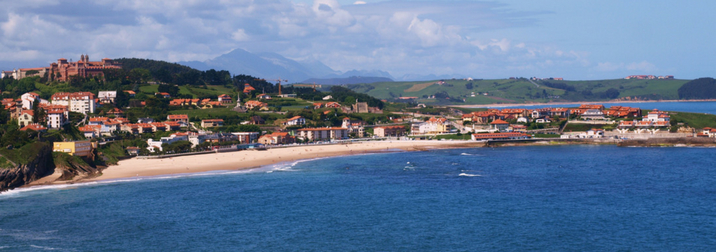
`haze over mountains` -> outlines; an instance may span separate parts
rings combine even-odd
[[[425,75],[406,75],[396,79],[387,72],[379,70],[353,70],[345,72],[337,71],[317,60],[305,61],[301,62],[286,58],[276,53],[252,53],[242,49],[236,49],[228,53],[206,61],[196,61],[176,62],[203,71],[211,69],[220,70],[227,70],[234,74],[245,74],[267,79],[281,79],[288,80],[288,83],[313,83],[326,85],[339,84],[347,84],[381,82],[397,80],[403,81],[408,80],[412,81],[431,80],[447,78],[457,78],[463,76],[437,76],[433,74]]]

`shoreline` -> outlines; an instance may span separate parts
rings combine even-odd
[[[446,107],[472,108],[482,108],[505,107],[530,106],[555,105],[585,104],[602,104],[625,103],[645,103],[668,102],[715,102],[716,99],[699,99],[695,100],[660,100],[638,101],[586,101],[564,102],[558,102],[536,103],[502,103],[485,104],[463,105],[449,105]]]
[[[54,174],[39,179],[19,188],[25,188],[37,186],[62,185],[106,181],[124,179],[153,177],[167,175],[185,175],[215,171],[230,171],[249,170],[276,164],[321,158],[345,156],[372,153],[384,153],[391,150],[408,151],[421,151],[437,149],[446,149],[480,147],[485,146],[483,142],[467,141],[437,141],[429,140],[423,141],[415,140],[413,141],[370,141],[345,144],[319,145],[301,145],[269,149],[261,151],[257,150],[250,150],[214,153],[199,155],[183,156],[159,159],[141,159],[133,158],[121,161],[116,165],[110,166],[103,170],[101,175],[89,178],[85,177],[67,181],[56,181],[62,174],[56,170]]]

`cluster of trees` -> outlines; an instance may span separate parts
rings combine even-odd
[[[681,86],[678,90],[679,98],[682,99],[712,99],[716,98],[716,80],[712,78],[701,78],[694,80],[690,81]]]

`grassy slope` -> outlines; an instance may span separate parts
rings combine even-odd
[[[564,90],[547,87],[541,81],[536,81],[541,87],[536,86],[524,79],[499,79],[497,80],[484,80],[470,81],[474,84],[472,89],[466,89],[467,80],[447,80],[446,83],[453,86],[432,84],[428,86],[426,81],[416,82],[383,82],[368,84],[349,85],[350,88],[356,91],[368,94],[381,99],[390,99],[402,96],[408,96],[421,97],[416,102],[425,103],[436,103],[435,99],[422,99],[423,96],[429,96],[442,91],[446,91],[450,97],[465,99],[467,104],[511,103],[534,102],[560,102],[595,100],[605,100],[597,95],[611,88],[617,89],[620,93],[619,97],[648,97],[652,99],[678,99],[678,88],[689,80],[627,80],[623,79],[584,81],[548,81],[552,83],[564,83],[575,87],[576,91],[565,94]],[[474,97],[470,96],[471,92],[480,93],[488,92],[488,96],[478,95]],[[596,95],[590,96],[585,96],[581,93],[588,90]],[[560,98],[544,98],[545,93],[549,96],[560,96]]]

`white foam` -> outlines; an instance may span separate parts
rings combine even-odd
[[[34,245],[30,245],[30,247],[38,249],[47,250],[62,250],[61,248],[57,248],[42,246]]]
[[[483,175],[476,174],[460,173],[459,176],[470,177],[478,177]]]
[[[473,154],[466,153],[462,153],[459,155],[468,156],[472,156]]]

